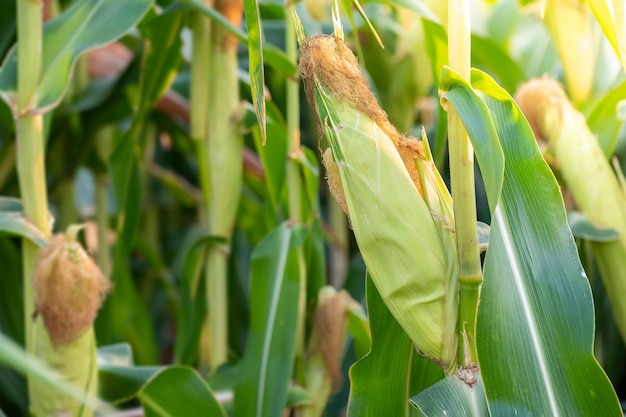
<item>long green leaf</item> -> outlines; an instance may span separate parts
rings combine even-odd
[[[452,103],[460,115],[472,140],[488,189],[492,218],[489,247],[484,267],[484,282],[479,306],[477,326],[477,350],[489,408],[492,415],[514,415],[516,411],[524,415],[583,416],[593,415],[618,416],[621,412],[614,389],[593,356],[594,314],[590,288],[584,272],[567,222],[558,184],[540,153],[530,127],[509,95],[483,72],[472,70],[472,86],[451,71],[446,71],[442,81],[443,97]],[[484,139],[479,135],[496,135],[491,140],[500,142],[506,163],[503,178],[489,179],[492,173],[488,165],[500,162],[486,158],[494,155]],[[489,188],[502,183],[501,192]]]
[[[199,374],[192,368],[181,366],[173,366],[163,370],[150,379],[139,392],[137,396],[141,403],[146,417],[159,417],[197,416],[226,417],[226,413],[215,397],[209,386]]]
[[[267,109],[268,111],[266,128],[268,135],[273,139],[264,145],[262,136],[258,127],[251,126],[255,143],[255,148],[263,166],[266,182],[268,197],[267,201],[270,205],[275,218],[285,178],[285,172],[286,168],[284,162],[287,157],[287,139],[285,122],[275,104],[270,102]]]
[[[302,242],[302,231],[284,222],[260,242],[253,254],[251,269],[251,308],[250,329],[244,357],[239,367],[240,379],[235,391],[235,412],[238,417],[271,417],[281,415],[287,401],[287,390],[292,374],[299,306],[299,266],[297,248]]]
[[[261,141],[264,145],[266,141],[266,111],[264,93],[264,77],[263,54],[263,39],[259,15],[258,2],[255,0],[244,0],[244,6],[245,18],[248,36],[249,70],[252,99],[256,114],[261,135]]]
[[[73,66],[79,56],[89,50],[116,40],[134,27],[151,6],[154,0],[130,0],[122,2],[115,0],[80,0],[73,3],[67,10],[44,26],[43,39],[42,75],[36,90],[36,102],[31,105],[38,111],[46,111],[56,106],[60,101],[68,86]],[[17,48],[14,48],[5,61],[0,71],[0,94],[10,106],[14,102],[17,86]]]
[[[430,388],[411,399],[411,403],[417,410],[415,414],[421,417],[447,416],[464,417],[486,417],[490,416],[487,406],[482,382],[478,374],[473,384],[468,384],[456,375],[452,375],[447,377]]]
[[[187,16],[184,10],[175,7],[148,21],[142,28],[147,41],[146,48],[143,56],[140,80],[140,89],[137,113],[141,114],[151,108],[168,90],[176,75],[181,57],[182,40],[179,33]]]
[[[350,368],[351,390],[349,404],[349,415],[354,417],[407,416],[411,414],[409,400],[411,396],[427,388],[443,377],[443,370],[418,353],[409,338],[387,308],[368,274],[366,294],[372,339],[371,351]]]

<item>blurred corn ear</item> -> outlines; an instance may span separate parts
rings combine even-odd
[[[591,16],[586,2],[575,0],[548,0],[546,5],[544,18],[546,26],[551,36],[563,66],[567,87],[573,101],[577,103],[581,103],[587,100],[592,92],[595,64],[593,34]]]
[[[449,207],[449,200],[438,201],[448,193],[442,183],[434,182],[432,160],[426,159],[422,142],[414,138],[405,138],[396,131],[378,105],[359,69],[355,56],[338,37],[322,35],[303,40],[299,69],[305,81],[307,96],[330,146],[331,158],[326,154],[325,159],[335,196],[342,193],[356,239],[373,281],[389,309],[420,352],[451,372],[456,370],[457,348],[458,285],[455,246],[449,239],[443,239],[442,231],[447,230],[453,241],[451,216],[441,207]],[[427,185],[427,199],[423,198],[420,182]],[[332,172],[339,173],[339,188]]]
[[[305,365],[305,377],[312,402],[302,410],[302,417],[322,417],[331,394],[341,387],[342,380],[341,367],[341,361],[348,333],[348,315],[351,310],[361,312],[363,308],[345,291],[336,291],[332,286],[327,286],[320,289],[318,296],[318,304],[314,315],[312,334],[307,347],[307,359]]]
[[[555,80],[549,78],[533,79],[519,88],[516,99],[529,121],[537,139],[545,142],[546,150],[549,154],[548,161],[552,162],[553,168],[559,171],[574,198],[576,204],[594,226],[601,229],[614,229],[619,235],[619,239],[611,242],[590,242],[595,256],[612,306],[614,317],[622,335],[626,340],[626,305],[620,298],[626,291],[626,200],[625,191],[598,143],[596,138],[587,126],[584,116],[573,107],[562,88]]]

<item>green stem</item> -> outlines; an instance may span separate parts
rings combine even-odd
[[[475,196],[473,150],[462,122],[455,110],[451,109],[448,115],[450,165],[452,192],[454,207],[459,265],[460,295],[459,322],[459,361],[464,365],[477,361],[475,338],[476,315],[478,303],[478,298],[482,276],[479,253],[476,222],[477,218]],[[450,66],[468,80],[470,76],[470,54],[471,50],[470,37],[470,7],[469,0],[449,0],[448,46]]]
[[[108,242],[109,223],[108,214],[108,190],[107,185],[108,181],[106,175],[97,175],[95,183],[95,195],[96,217],[97,230],[98,248],[96,255],[96,260],[98,265],[106,276],[110,276],[112,269],[112,264],[110,250]]]
[[[97,263],[106,276],[110,276],[112,272],[112,260],[111,251],[108,238],[110,226],[109,220],[108,197],[108,189],[109,179],[107,175],[103,173],[94,173],[95,177],[95,201],[98,247],[96,258]],[[108,160],[112,151],[112,145],[114,141],[114,129],[112,125],[107,125],[100,129],[96,133],[96,149],[99,156],[102,161]]]
[[[243,139],[238,131],[239,91],[237,55],[237,41],[219,26],[208,27],[208,23],[199,22],[194,24],[194,38],[198,43],[194,48],[194,54],[198,54],[198,65],[192,69],[192,109],[197,110],[192,115],[192,136],[197,139],[200,167],[200,176],[203,192],[205,220],[209,235],[223,238],[228,242],[223,245],[214,245],[208,248],[205,276],[206,281],[207,323],[210,339],[209,366],[213,371],[228,360],[228,262],[230,251],[230,240],[232,236],[243,179]],[[242,4],[220,2],[217,10],[229,18],[235,26],[240,25],[238,21],[243,12]],[[201,365],[207,366],[206,357],[201,357]],[[206,98],[197,97],[193,94],[207,94]],[[205,118],[205,126],[199,121],[198,117]]]
[[[41,69],[42,49],[42,10],[40,1],[17,0],[18,30],[18,56],[25,59],[18,59],[18,111],[16,124],[17,144],[17,169],[21,195],[25,214],[47,236],[50,232],[47,213],[47,198],[44,159],[43,119],[41,115],[30,115],[26,114],[32,104]],[[34,302],[34,294],[30,278],[40,249],[30,241],[23,240],[23,274],[25,342],[26,351],[34,355],[35,349],[34,344],[37,326],[33,325],[32,317]],[[27,376],[31,400],[35,401],[32,376]]]
[[[288,154],[290,158],[287,163],[287,181],[288,193],[289,215],[290,220],[297,222],[302,222],[302,201],[300,176],[298,164],[295,159],[300,152],[300,132],[299,83],[297,79],[288,79],[286,85],[286,101],[287,103],[286,114],[288,134]],[[296,35],[293,14],[295,6],[292,4],[287,7],[285,30],[286,52],[288,59],[292,62],[297,62],[297,50]]]
[[[210,169],[208,161],[209,147],[208,139],[206,138],[207,124],[206,109],[208,108],[209,98],[210,42],[210,21],[199,13],[195,13],[192,17],[193,49],[193,57],[191,65],[190,112],[190,133],[197,145],[198,167],[203,199],[203,209],[201,213],[201,220],[206,225],[207,219],[206,206],[210,199]],[[210,368],[209,347],[210,341],[206,343],[206,337],[210,334],[209,321],[205,319],[205,327],[199,353],[199,365],[201,369],[206,371]],[[207,293],[207,302],[209,297]]]
[[[30,106],[34,96],[35,90],[38,83],[41,71],[42,59],[42,5],[40,0],[17,0],[17,8],[18,22],[17,26],[18,34],[18,61],[17,65],[18,69],[18,103],[20,114]],[[28,57],[24,59],[19,59],[19,57]]]
[[[299,81],[295,79],[288,79],[286,85],[287,103],[286,114],[288,134],[288,153],[289,157],[287,164],[288,209],[290,221],[297,224],[302,223],[303,219],[301,170],[296,158],[301,155],[300,130]],[[298,247],[299,278],[299,293],[298,322],[296,341],[296,353],[295,376],[298,383],[304,383],[305,378],[303,365],[300,359],[305,348],[306,292],[307,283],[306,268],[306,261],[302,247]],[[289,60],[293,63],[297,63],[297,45],[295,23],[293,15],[296,4],[288,3],[286,15],[285,35],[286,53]]]

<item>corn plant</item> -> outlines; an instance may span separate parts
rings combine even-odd
[[[278,416],[622,416],[625,318],[620,297],[624,284],[623,154],[626,44],[623,0],[502,0],[289,2],[172,0],[0,0],[0,297],[0,415],[124,415],[273,417]]]

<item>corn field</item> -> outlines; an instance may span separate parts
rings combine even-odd
[[[228,417],[394,417],[623,416],[626,405],[626,122],[626,2],[620,0],[331,0],[0,0],[0,416],[73,417]]]

